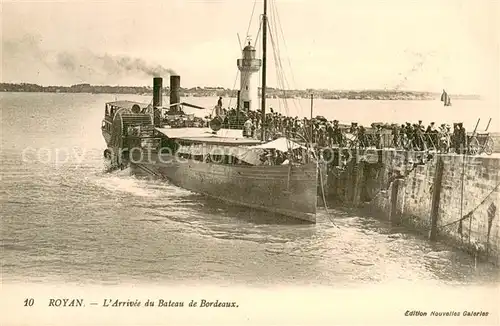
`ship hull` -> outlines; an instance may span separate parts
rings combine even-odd
[[[281,165],[275,166],[242,166],[207,163],[196,161],[181,161],[172,159],[167,162],[149,162],[131,163],[132,173],[147,174],[167,179],[176,186],[230,203],[278,214],[314,223],[316,222],[317,185],[317,169],[316,164],[310,164],[298,166]]]
[[[111,138],[111,134],[105,130],[103,128],[102,130],[102,134],[107,146],[109,146]]]

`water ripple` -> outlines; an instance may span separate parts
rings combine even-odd
[[[109,99],[104,94],[88,98],[84,94],[60,97],[55,94],[33,94],[28,99],[10,94],[1,100],[7,104],[2,107],[3,149],[0,153],[1,197],[0,212],[2,227],[0,231],[3,280],[55,281],[113,284],[125,281],[195,282],[242,282],[248,284],[319,284],[372,283],[404,279],[459,284],[499,281],[498,271],[488,264],[476,262],[474,258],[443,245],[429,243],[424,237],[356,212],[330,209],[330,217],[320,208],[316,226],[265,213],[228,205],[173,186],[166,182],[131,177],[128,170],[106,173],[102,157],[103,141],[98,131],[102,114],[102,103]],[[33,148],[64,149],[76,154],[63,163],[56,161],[54,157],[46,164],[22,160],[21,151],[28,146]],[[30,120],[25,129],[4,121],[22,121],[29,107],[29,114],[37,116],[37,124]],[[95,134],[81,130],[96,130]],[[339,227],[332,227],[330,219]]]

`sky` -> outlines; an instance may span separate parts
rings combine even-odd
[[[268,37],[268,86],[302,89],[396,89],[440,92],[444,87],[448,92],[498,96],[500,66],[499,62],[500,0],[269,0],[269,14],[272,39],[279,44],[279,55],[287,82],[281,83],[276,72],[273,47]],[[263,1],[246,0],[76,1],[2,1],[2,67],[1,78],[3,82],[27,82],[45,85],[68,85],[78,83],[122,85],[151,85],[151,75],[159,73],[167,79],[169,73],[180,74],[183,87],[219,86],[233,88],[237,77],[236,60],[241,57],[240,39],[244,44],[248,30],[253,43],[257,36]],[[258,54],[261,54],[261,37],[257,43]]]

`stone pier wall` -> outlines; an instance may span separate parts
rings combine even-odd
[[[396,224],[408,225],[427,234],[433,238],[446,241],[489,260],[500,266],[500,158],[481,156],[476,157],[457,155],[431,155],[390,150],[358,152],[342,171],[333,167],[329,168],[327,190],[329,201],[350,206],[363,206],[373,211],[378,211],[385,218]],[[436,177],[437,169],[441,171],[441,178]],[[439,159],[443,164],[437,164]]]

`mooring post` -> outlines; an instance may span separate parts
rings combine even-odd
[[[429,236],[429,240],[436,240],[437,236],[438,217],[439,213],[440,196],[441,192],[442,184],[442,179],[444,167],[444,163],[441,155],[437,155],[437,159],[433,184],[432,202],[431,211],[431,228]]]
[[[397,210],[398,194],[400,185],[400,181],[399,179],[395,179],[392,183],[391,190],[391,205],[390,214],[389,218],[391,223],[398,223],[400,222],[399,217]]]

